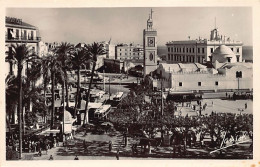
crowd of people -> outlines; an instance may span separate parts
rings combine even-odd
[[[30,153],[28,152],[37,153],[38,156],[41,156],[44,150],[45,151],[47,155],[49,149],[59,146],[59,136],[54,136],[52,135],[48,136],[44,136],[32,135],[34,136],[24,137],[24,138],[22,142],[22,151],[25,152]],[[6,138],[6,144],[8,148],[9,151],[14,153],[18,153],[19,148],[19,142],[18,135],[15,134]],[[11,156],[10,154],[9,156]]]

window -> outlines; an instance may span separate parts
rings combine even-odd
[[[200,56],[198,56],[198,63],[200,63]]]
[[[127,55],[127,53],[124,54]]]
[[[229,63],[231,62],[231,57],[229,57],[227,58]]]
[[[235,57],[237,58],[237,62],[239,62],[239,56]]]
[[[168,60],[170,60],[170,54],[168,54]]]
[[[239,53],[239,48],[237,48],[237,53]]]
[[[174,61],[178,60],[177,59],[175,54],[174,57]]]
[[[7,32],[8,30],[7,34],[8,34],[7,38],[9,39],[13,39],[14,38],[13,33],[13,29],[8,28]]]
[[[191,52],[191,47],[189,50],[190,54]]]
[[[206,52],[205,51],[203,47],[202,49],[202,53]]]
[[[193,55],[193,62],[195,62],[195,57]]]
[[[120,54],[121,56],[121,53]]]
[[[193,54],[195,50],[193,47]]]
[[[233,51],[233,48],[230,49]]]
[[[201,86],[201,82],[198,82],[198,86]]]
[[[170,48],[168,46],[168,52],[170,52]]]
[[[179,82],[179,86],[182,87],[182,82]]]
[[[171,49],[171,52],[173,52],[173,46]],[[176,49],[175,47],[175,51],[176,53]]]
[[[171,56],[171,60],[173,61],[173,53]]]
[[[31,32],[31,40],[35,39],[34,38],[34,35],[32,30]]]
[[[186,52],[188,53],[188,48],[186,48]]]
[[[210,52],[213,53],[213,48],[210,48]]]
[[[183,53],[185,53],[185,48],[183,46]]]
[[[16,38],[19,39],[19,29],[16,29]]]
[[[27,32],[28,31],[24,30],[23,39],[27,39]]]
[[[121,49],[120,50],[121,52]]]
[[[218,86],[218,81],[215,81],[215,86]]]
[[[200,53],[200,48],[198,48],[198,53]]]

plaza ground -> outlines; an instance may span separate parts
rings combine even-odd
[[[87,133],[86,135],[83,133],[79,133],[75,135],[76,144],[71,148],[62,147],[62,143],[58,144],[61,146],[50,149],[46,155],[44,151],[42,156],[38,156],[37,153],[24,153],[22,159],[23,160],[27,160],[31,159],[36,160],[48,160],[51,154],[54,158],[54,160],[74,160],[76,154],[80,160],[116,160],[116,151],[119,147],[120,152],[119,154],[120,160],[130,160],[134,159],[138,160],[153,159],[187,159],[185,158],[194,159],[219,159],[250,159],[253,157],[252,153],[249,148],[252,142],[252,141],[245,143],[239,144],[235,146],[225,149],[223,157],[216,154],[208,154],[217,148],[201,148],[199,147],[187,148],[187,153],[185,156],[181,156],[177,155],[173,156],[173,147],[163,147],[159,146],[158,148],[151,147],[151,154],[144,154],[132,155],[131,145],[138,143],[139,138],[134,138],[128,137],[128,143],[126,147],[123,146],[123,137],[121,133],[117,131],[114,132],[109,132],[106,134],[96,135],[98,134]],[[232,113],[241,114],[239,113],[253,114],[253,100],[221,100],[226,97],[225,92],[218,93],[205,93],[201,102],[203,106],[206,102],[207,104],[206,109],[202,111],[202,115],[211,114],[211,112],[224,113]],[[126,95],[129,91],[128,85],[118,85],[110,85],[110,91],[113,94],[120,91],[124,92]],[[199,114],[195,111],[192,111],[191,107],[182,106],[181,102],[178,106],[178,111],[181,110],[181,115],[184,116],[188,114],[190,116]],[[107,145],[110,140],[113,144],[113,148],[111,152],[109,150]],[[84,150],[83,144],[83,140],[86,140],[87,150]],[[109,86],[106,82],[105,91],[108,92]],[[196,105],[198,102],[192,102],[191,105]],[[72,92],[75,92],[76,88],[73,88]],[[247,103],[247,107],[245,110],[245,103]],[[179,112],[175,112],[176,115],[180,114]],[[103,88],[103,85],[100,86]]]

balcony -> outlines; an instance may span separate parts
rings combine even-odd
[[[40,41],[41,41],[41,37],[33,37],[19,36],[14,37],[6,35],[5,38],[5,42],[21,42],[32,43],[36,43]]]

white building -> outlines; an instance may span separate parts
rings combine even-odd
[[[243,43],[240,41],[231,40],[230,38],[219,34],[219,32],[217,28],[216,28],[211,31],[210,39],[209,40],[200,38],[195,40],[191,40],[173,41],[169,42],[166,44],[168,53],[166,57],[167,64],[168,63],[204,63],[207,61],[212,61],[210,56],[214,51],[217,48],[222,45],[225,45],[230,48],[235,55],[237,62],[242,62],[242,47]]]
[[[132,44],[118,44],[116,47],[116,55],[115,59],[120,60],[130,60],[143,59],[143,46],[138,44],[136,45],[135,45],[131,43]]]
[[[14,44],[22,44],[26,43],[29,48],[34,52],[36,52],[37,55],[39,51],[39,43],[41,39],[39,35],[39,33],[38,28],[34,26],[22,21],[22,19],[15,18],[6,16],[5,21],[5,45],[6,57],[11,53],[11,49],[12,49],[11,45]],[[16,65],[10,61],[6,61],[5,66],[6,66],[6,70],[5,74],[6,76],[10,73],[16,75],[17,69]]]
[[[170,88],[176,91],[188,91],[193,90],[200,91],[198,90],[210,91],[233,90],[239,89],[252,90],[253,88],[253,63],[236,62],[236,58],[231,49],[224,45],[219,47],[218,47],[212,55],[212,57],[215,62],[213,62],[213,68],[209,68],[206,66],[199,63],[178,63],[170,64],[162,63],[153,74],[154,81],[156,81],[156,85],[160,88],[163,82],[163,88]],[[237,78],[236,73],[241,71],[242,75],[241,78]]]

